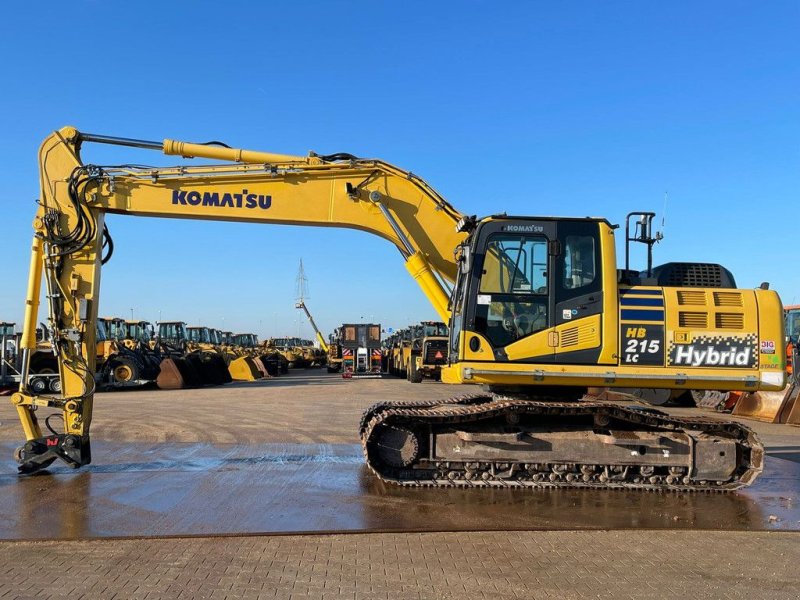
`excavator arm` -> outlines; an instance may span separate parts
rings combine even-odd
[[[454,251],[467,236],[455,229],[462,216],[420,177],[379,160],[360,159],[348,154],[295,156],[236,149],[219,144],[195,144],[170,140],[155,142],[86,134],[68,126],[48,136],[39,150],[40,198],[34,228],[22,344],[23,352],[29,356],[36,346],[35,334],[42,280],[45,284],[55,351],[59,358],[63,392],[61,397],[36,396],[26,388],[27,372],[19,393],[12,395],[28,442],[17,454],[23,470],[36,471],[59,457],[74,467],[90,462],[89,438],[94,390],[95,332],[104,252],[114,248],[103,221],[106,213],[142,216],[355,228],[390,240],[399,249],[407,268],[443,320],[448,320],[449,287],[458,273]],[[228,161],[222,164],[159,168],[128,164],[109,166],[83,164],[80,152],[86,142],[141,148],[189,158]],[[44,435],[35,413],[38,406],[63,410],[63,434],[47,424],[48,435]]]

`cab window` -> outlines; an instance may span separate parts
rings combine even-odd
[[[480,293],[509,293],[522,294],[547,293],[547,240],[543,236],[525,237],[513,235],[495,235],[490,238],[486,248],[480,286]]]
[[[487,337],[493,346],[504,346],[548,327],[548,240],[542,236],[524,236],[509,234],[497,234],[489,238],[485,252],[476,306],[475,325],[477,332]]]
[[[595,241],[594,236],[582,235],[569,235],[565,237],[564,260],[564,271],[563,286],[567,289],[575,289],[585,287],[592,284],[595,279]]]

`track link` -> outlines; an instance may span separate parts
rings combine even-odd
[[[639,409],[607,402],[523,400],[489,394],[477,394],[441,400],[406,403],[393,401],[376,403],[363,413],[360,429],[362,448],[368,466],[382,481],[405,486],[446,487],[631,489],[635,490],[684,492],[731,491],[750,485],[763,470],[764,448],[752,430],[739,423],[699,417],[680,418],[652,409]],[[578,424],[590,420],[596,424],[614,423],[635,434],[689,435],[735,445],[736,463],[734,473],[720,480],[703,480],[693,477],[698,465],[693,463],[684,467],[654,467],[650,464],[609,464],[537,461],[533,463],[504,459],[498,460],[490,454],[463,460],[441,460],[431,455],[416,456],[417,449],[436,433],[457,433],[469,440],[464,429],[476,432],[476,438],[481,438],[482,423],[504,421],[512,424],[522,420],[528,423],[558,418],[561,430],[573,423],[574,431],[593,428]]]

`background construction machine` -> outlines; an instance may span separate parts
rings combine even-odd
[[[314,361],[319,365],[327,363],[327,355],[329,348],[327,343],[323,335],[317,326],[304,300],[302,299],[295,304],[296,308],[303,310],[307,317],[315,333],[319,348],[322,352],[316,354]]]
[[[677,262],[652,269],[652,213],[640,213],[633,237],[626,232],[626,256],[631,239],[648,244],[647,271],[617,270],[614,225],[602,218],[493,215],[480,219],[459,212],[418,176],[385,162],[342,153],[302,157],[171,140],[149,141],[88,134],[67,126],[46,138],[40,152],[41,196],[37,204],[23,332],[23,375],[20,391],[11,396],[27,440],[16,453],[21,473],[35,472],[59,458],[76,467],[89,463],[93,389],[86,379],[92,371],[101,267],[113,247],[104,220],[105,212],[145,216],[351,227],[383,237],[398,247],[406,267],[449,330],[448,362],[442,369],[443,382],[490,386],[486,393],[418,405],[385,400],[365,412],[359,431],[366,462],[380,480],[406,485],[606,487],[661,490],[734,490],[752,482],[763,468],[764,448],[752,432],[738,423],[681,418],[584,398],[588,387],[742,390],[782,390],[786,380],[783,309],[774,290],[725,288],[725,269]],[[60,398],[41,398],[27,387],[28,354],[34,346],[42,279],[49,289],[64,292],[46,294],[63,388]],[[80,147],[90,143],[132,146],[178,156],[224,160],[224,164],[179,165],[174,167],[104,166],[83,164]],[[43,406],[62,412],[64,433],[43,436],[34,410]],[[380,328],[374,349],[380,366]]]
[[[254,361],[259,369],[265,371],[266,375],[271,377],[278,376],[281,372],[281,361],[277,352],[265,352],[263,348],[259,343],[258,336],[252,333],[238,333],[232,335],[231,339],[234,346],[241,349],[245,355],[250,356]]]
[[[800,343],[800,305],[791,305],[785,307],[785,324],[787,336],[787,364],[787,369],[790,374],[798,369],[797,364],[794,358],[795,351]]]
[[[20,382],[20,361],[19,344],[20,334],[16,333],[15,328],[15,323],[0,321],[0,393],[6,392],[13,386],[18,387]]]
[[[187,347],[190,353],[198,353],[202,361],[208,365],[215,364],[219,366],[220,360],[228,375],[224,384],[233,381],[254,381],[262,377],[259,370],[252,359],[248,356],[224,351],[222,346],[221,331],[205,326],[188,326],[187,331],[188,336]]]
[[[41,394],[48,393],[59,394],[62,388],[57,359],[54,353],[47,327],[43,324],[35,330],[36,347],[30,354],[27,382],[29,388]],[[0,380],[0,391],[14,387],[19,387],[21,380],[23,368],[20,347],[22,333],[15,332],[16,324],[12,322],[0,322]]]
[[[97,362],[96,366],[98,382],[104,388],[120,388],[144,385],[156,381],[160,371],[160,365],[162,358],[159,353],[151,348],[149,344],[151,337],[146,337],[152,333],[152,325],[143,321],[129,321],[116,317],[98,318],[97,344]],[[146,326],[150,326],[150,331],[145,330]]]
[[[437,381],[441,380],[441,367],[447,363],[448,347],[448,332],[447,327],[443,322],[429,321],[424,321],[416,325],[410,327],[411,334],[410,357],[407,368],[407,380],[413,383],[420,383],[425,377]]]
[[[384,352],[388,354],[386,361],[388,364],[388,372],[392,375],[403,378],[408,378],[408,367],[411,361],[411,350],[412,332],[410,326],[396,331],[389,339],[386,350]]]
[[[334,330],[334,332],[329,335],[326,354],[326,365],[328,373],[336,373],[341,371],[343,358],[342,353],[342,330],[340,326]]]
[[[342,363],[343,377],[347,378],[360,377],[381,377],[381,328],[379,324],[360,324],[344,324],[340,327],[341,333]]]
[[[215,352],[204,353],[200,350],[190,349],[189,344],[186,323],[182,321],[161,321],[157,324],[158,332],[156,339],[156,345],[165,358],[161,362],[159,375],[157,381],[158,387],[164,389],[178,389],[196,387],[207,385],[219,385],[230,382],[231,378],[222,356]]]

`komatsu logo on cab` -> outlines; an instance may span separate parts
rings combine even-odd
[[[180,205],[258,209],[266,210],[270,208],[272,200],[271,195],[255,194],[249,193],[246,189],[239,193],[230,193],[186,191],[173,190],[172,197],[172,205]]]
[[[534,233],[540,233],[544,231],[543,226],[537,225],[507,225],[502,228],[503,231],[513,232]]]

